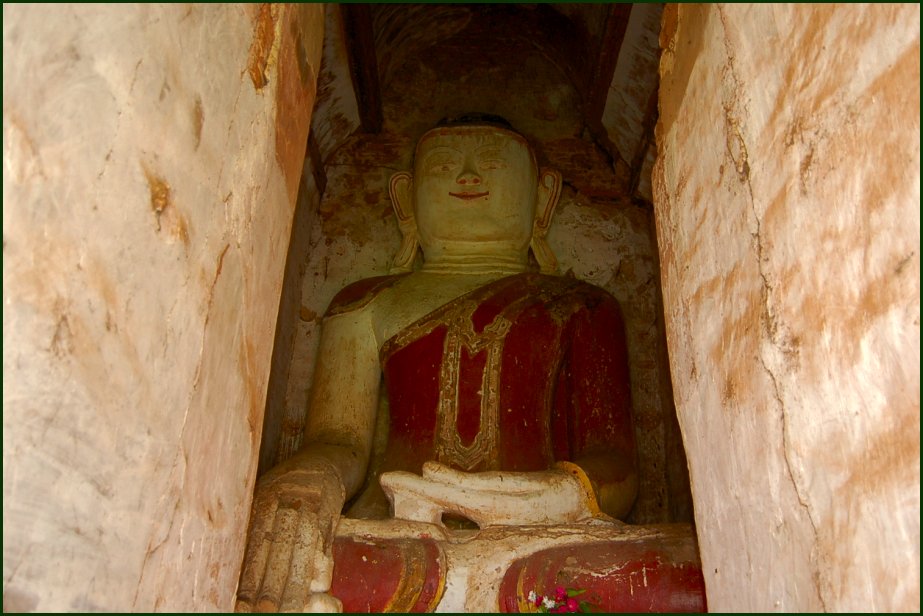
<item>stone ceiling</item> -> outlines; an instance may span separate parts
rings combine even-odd
[[[392,141],[398,151],[409,152],[416,138],[443,117],[474,111],[503,115],[535,144],[541,162],[562,170],[566,182],[600,197],[629,197],[640,203],[650,203],[650,168],[654,158],[653,127],[656,120],[658,42],[662,5],[658,4],[332,4],[327,6],[325,47],[309,150],[317,168],[330,161],[338,149],[362,136]]]

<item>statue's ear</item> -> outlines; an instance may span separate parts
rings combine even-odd
[[[403,238],[401,245],[394,259],[391,272],[406,272],[411,270],[416,256],[418,245],[417,229],[412,206],[412,175],[407,172],[398,172],[391,177],[389,190],[392,203]]]
[[[552,217],[559,200],[562,181],[562,176],[558,171],[547,169],[541,169],[539,175],[535,220],[533,226],[533,232],[530,245],[543,274],[544,273],[552,274],[557,272],[557,260],[546,240]]]

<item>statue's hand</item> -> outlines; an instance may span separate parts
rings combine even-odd
[[[237,612],[342,612],[341,603],[329,594],[333,569],[331,541],[345,498],[345,491],[335,472],[328,468],[294,468],[290,465],[272,470],[258,481],[253,504],[246,551],[238,593]]]
[[[482,527],[497,525],[544,525],[572,523],[592,517],[600,512],[591,489],[579,476],[564,468],[537,472],[516,472],[494,471],[475,473],[460,472],[435,462],[426,462],[421,476],[405,472],[382,473],[380,480],[383,489],[392,502],[396,518],[440,524],[442,514],[447,512],[466,517]]]

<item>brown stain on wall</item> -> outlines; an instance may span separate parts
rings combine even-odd
[[[841,279],[838,284],[832,284],[813,294],[806,296],[800,304],[791,311],[789,321],[801,344],[837,359],[840,368],[849,368],[862,361],[863,347],[860,343],[869,329],[895,307],[906,305],[909,299],[900,274],[895,274],[893,269],[888,269],[879,275],[868,278],[861,288],[855,289],[853,281]],[[814,365],[808,378],[822,378],[830,368],[828,360]],[[901,259],[896,257],[894,261],[894,269],[900,268]],[[828,351],[820,351],[826,346],[830,346]]]
[[[303,306],[301,306],[299,310],[299,317],[301,321],[306,322],[319,322],[323,318],[315,312]]]
[[[872,157],[883,162],[880,166],[881,173],[865,173],[861,201],[869,205],[870,213],[878,212],[885,203],[890,203],[900,188],[907,185],[906,176],[914,171],[907,166],[908,153],[919,150],[919,116],[917,116],[915,130],[911,119],[892,113],[894,109],[920,109],[920,51],[918,38],[917,44],[903,53],[896,62],[872,82],[855,103],[855,107],[861,110],[871,110],[878,115],[873,122],[863,122],[870,127],[858,135],[854,126],[848,134],[855,135],[850,142],[855,151],[864,153],[867,160]],[[919,176],[919,165],[915,171]]]
[[[395,169],[385,167],[380,163],[370,162],[368,167],[364,162],[357,161],[350,164],[338,164],[328,168],[328,186],[318,210],[324,233],[328,240],[335,237],[343,237],[359,245],[372,241],[375,228],[369,224],[370,220],[379,219],[383,209],[390,209],[390,200],[388,190],[388,181]],[[378,143],[377,135],[363,140],[365,147],[365,156],[384,147],[385,152],[390,149],[388,144],[383,146]],[[390,218],[396,242],[399,237],[396,221]],[[393,217],[393,213],[389,211],[389,217]]]
[[[757,334],[761,329],[761,306],[755,301],[751,301],[746,308],[738,317],[723,325],[719,339],[712,348],[709,354],[713,367],[723,380],[719,385],[721,389],[721,398],[725,411],[734,411],[737,405],[759,398],[765,386],[761,379],[765,375],[759,368],[760,340]]]
[[[205,507],[205,516],[210,526],[214,529],[218,530],[224,528],[227,524],[229,517],[225,509],[222,499],[219,497],[215,497],[214,502],[207,503]],[[212,566],[215,570],[213,576],[216,577],[218,565],[217,563]]]
[[[880,219],[905,199],[906,152],[918,146],[918,133],[907,132],[902,121],[891,116],[890,109],[919,108],[919,88],[906,88],[908,83],[919,82],[919,46],[907,50],[855,99],[840,101],[837,109],[828,110],[828,116],[843,117],[851,107],[862,110],[851,126],[844,125],[836,134],[823,134],[817,127],[810,130],[819,137],[814,146],[819,167],[829,172],[808,186],[808,195],[818,199],[830,194],[847,194],[847,202],[839,206],[840,215],[810,220],[807,233],[813,235],[812,246],[837,255],[850,269],[840,267],[820,277],[816,265],[797,258],[778,265],[773,302],[778,305],[793,340],[818,361],[803,362],[807,378],[824,380],[833,360],[840,369],[848,369],[862,360],[861,341],[871,327],[897,307],[909,305],[916,291],[907,272],[919,270],[919,254],[912,243],[894,244],[884,236],[891,224]],[[804,199],[803,186],[782,188],[773,198],[763,218],[764,234],[781,234],[796,219]],[[846,174],[833,168],[833,161],[858,158],[864,161],[855,173]],[[785,289],[813,289],[795,300]]]
[[[257,375],[261,372],[256,364],[254,346],[249,336],[244,335],[238,349],[238,362],[248,398],[247,420],[251,439],[251,445],[254,451],[259,451],[259,446],[262,433],[262,423],[264,409],[262,393],[263,389],[258,381]]]
[[[87,250],[85,238],[59,233],[51,241],[46,235],[23,230],[19,237],[23,245],[28,247],[31,267],[11,269],[4,278],[5,292],[19,301],[29,304],[48,319],[49,325],[47,341],[42,349],[56,360],[67,363],[76,380],[87,385],[86,390],[102,409],[111,403],[112,396],[122,395],[120,387],[128,379],[135,389],[145,389],[148,384],[138,350],[132,337],[124,334],[126,316],[119,293],[119,285],[112,279],[111,268],[101,261],[96,252]],[[111,366],[114,362],[131,369],[131,375],[117,381],[112,378]],[[93,386],[99,383],[108,383],[105,389]]]
[[[835,160],[842,160],[846,157],[886,159],[890,151],[896,149],[890,139],[883,138],[882,127],[903,121],[893,114],[890,122],[876,122],[876,129],[869,139],[857,138],[848,152],[834,152],[829,142],[846,142],[867,115],[881,109],[919,109],[919,87],[908,87],[908,84],[919,83],[919,45],[913,46],[885,71],[856,99],[850,100],[849,83],[842,80],[841,75],[855,72],[856,55],[852,53],[833,54],[826,50],[830,42],[826,34],[834,27],[858,50],[873,44],[878,33],[859,15],[846,22],[837,19],[840,12],[835,5],[812,5],[804,10],[804,26],[782,41],[787,48],[800,50],[785,67],[784,86],[778,90],[767,125],[772,126],[781,124],[780,116],[792,115],[785,137],[787,147],[799,143],[804,154],[800,162],[800,175],[804,197],[823,179],[819,172],[836,172]],[[864,175],[865,202],[875,208],[895,185],[903,185],[899,178],[894,178],[891,165],[881,164],[881,173]],[[883,23],[898,19],[895,15],[899,8],[883,5],[874,7],[876,20]],[[886,144],[884,158],[877,157],[874,152]]]
[[[845,87],[828,92],[825,99],[815,95],[807,100],[793,87],[784,89],[779,98],[792,113],[784,139],[786,149],[795,148],[794,153],[784,152],[779,156],[799,156],[797,163],[802,197],[822,196],[833,188],[831,181],[850,182],[855,178],[844,178],[838,170],[838,162],[849,158],[864,167],[866,161],[878,161],[878,172],[858,175],[861,191],[860,202],[869,206],[870,212],[876,212],[892,197],[897,187],[905,185],[901,176],[905,168],[906,154],[916,147],[912,140],[913,131],[906,130],[905,121],[890,113],[890,109],[919,108],[919,88],[907,87],[908,83],[918,82],[920,67],[919,46],[904,51],[898,60],[874,79],[865,90],[853,98],[846,98]],[[850,195],[850,188],[843,186],[840,193]]]
[[[610,199],[627,198],[628,194],[627,178],[621,165],[614,163],[606,152],[594,141],[577,137],[566,137],[546,140],[541,143],[541,155],[551,167],[562,173],[570,185],[582,194],[591,198]]]
[[[284,173],[290,205],[294,207],[305,159],[307,139],[316,91],[316,72],[309,60],[305,46],[305,37],[318,33],[305,33],[304,29],[307,21],[304,7],[290,7],[284,14],[283,31],[279,54],[279,80],[277,94],[277,109],[275,125],[276,135],[276,157]]]
[[[150,193],[150,205],[155,217],[157,232],[161,231],[161,217],[163,213],[171,204],[171,190],[169,184],[162,178],[152,173],[145,165],[144,172],[147,180]]]
[[[139,351],[131,336],[116,325],[125,318],[117,303],[116,288],[109,278],[105,266],[94,259],[87,259],[87,265],[78,274],[83,281],[89,301],[73,301],[65,296],[58,297],[53,304],[52,317],[57,321],[49,350],[58,360],[68,360],[72,377],[82,384],[100,410],[100,426],[112,420],[102,411],[113,408],[112,400],[127,396],[131,389],[146,391],[150,384],[147,374],[149,370],[143,365]],[[101,492],[107,499],[111,494]],[[131,373],[125,373],[126,367]]]
[[[825,564],[822,591],[832,596],[849,594],[843,585],[857,579],[865,580],[872,574],[872,583],[881,588],[892,588],[894,584],[893,576],[902,575],[886,565],[877,571],[867,569],[866,560],[871,554],[852,538],[862,533],[863,527],[870,525],[894,524],[892,521],[873,518],[876,503],[894,502],[894,495],[919,490],[919,430],[919,389],[914,399],[903,400],[900,405],[893,407],[892,421],[871,430],[861,448],[846,453],[841,447],[830,447],[825,450],[818,450],[820,467],[831,469],[840,469],[844,479],[833,487],[833,500],[839,505],[827,514],[822,522],[817,544],[819,557]],[[915,609],[919,602],[919,594],[908,603]],[[894,611],[906,611],[903,607]]]
[[[676,257],[673,241],[674,234],[670,228],[669,216],[672,211],[672,201],[671,196],[667,189],[663,158],[658,158],[654,165],[652,172],[652,188],[656,205],[653,218],[656,232],[656,247],[659,253],[660,273],[660,288],[664,294],[667,289],[667,281],[673,279],[677,268]],[[656,129],[658,145],[662,140],[662,123],[658,121]],[[666,303],[666,298],[664,298],[664,306]]]
[[[671,131],[674,122],[678,119],[689,80],[695,65],[694,60],[700,56],[704,43],[704,33],[712,8],[694,4],[672,5],[668,4],[664,10],[661,38],[661,46],[664,50],[663,54],[672,54],[674,62],[671,69],[661,73],[660,121],[662,125],[661,134],[668,135]],[[663,92],[668,92],[670,96],[663,96]],[[681,20],[683,27],[677,28]]]
[[[201,141],[202,131],[204,123],[204,114],[201,97],[197,96],[193,107],[193,123],[195,134],[195,150],[199,148]]]
[[[763,385],[759,380],[761,373],[757,368],[760,354],[759,334],[762,330],[762,307],[760,290],[754,272],[749,272],[744,265],[738,264],[728,272],[711,278],[699,286],[690,296],[686,307],[687,311],[705,311],[721,321],[721,328],[717,339],[713,340],[708,353],[708,362],[716,376],[715,384],[725,411],[733,412],[745,401],[752,400],[755,392],[760,392]]]
[[[150,196],[149,200],[151,209],[155,217],[156,231],[159,233],[166,229],[170,243],[177,240],[181,241],[185,247],[189,248],[190,240],[188,224],[186,218],[177,209],[174,204],[171,187],[165,179],[151,170],[145,163],[141,165],[147,180]]]
[[[269,83],[267,71],[271,51],[275,36],[275,19],[271,3],[262,3],[255,18],[253,38],[250,49],[247,70],[255,89],[259,91]]]
[[[841,76],[856,73],[856,53],[831,53],[826,50],[831,44],[829,33],[836,30],[838,38],[850,41],[850,46],[859,51],[873,45],[880,34],[878,27],[870,27],[870,12],[874,12],[874,21],[881,26],[901,19],[902,8],[897,5],[882,4],[857,10],[852,18],[844,21],[842,8],[835,4],[806,4],[801,13],[803,26],[778,43],[784,48],[800,50],[791,56],[791,61],[785,68],[785,78],[780,81],[788,86],[780,89],[772,105],[768,125],[777,125],[779,116],[790,112],[793,107],[800,108],[807,117],[823,117],[831,113],[831,108],[841,103],[843,96],[849,90]],[[913,54],[919,67],[919,46]],[[904,83],[919,83],[919,71],[916,79]],[[919,92],[919,88],[905,88],[909,91]],[[906,108],[902,102],[899,108]]]
[[[920,442],[919,389],[916,389],[916,402],[911,394],[902,400],[891,400],[896,404],[890,417],[891,421],[869,434],[865,445],[845,462],[842,456],[842,450],[829,451],[840,455],[826,461],[830,468],[842,467],[849,470],[846,480],[839,489],[863,500],[894,493],[894,486],[919,485],[919,476],[915,464],[920,460]]]
[[[795,31],[787,33],[788,37],[778,44],[788,48],[799,50],[797,54],[790,54],[791,61],[785,67],[785,77],[779,82],[786,85],[779,89],[778,97],[770,107],[772,111],[767,124],[771,126],[779,125],[779,115],[790,113],[794,102],[798,107],[802,107],[808,116],[823,115],[825,106],[829,104],[836,88],[842,84],[841,73],[835,68],[829,66],[822,71],[818,62],[806,62],[805,58],[816,59],[824,47],[824,34],[830,26],[829,22],[834,16],[836,10],[834,5],[815,4],[806,9],[802,14],[802,27]],[[806,90],[813,93],[811,100],[804,100],[803,94]],[[855,57],[846,53],[843,58],[852,63]],[[855,68],[850,65],[847,70],[851,71]]]
[[[73,335],[68,321],[68,317],[64,309],[59,307],[55,312],[57,313],[57,320],[52,338],[49,347],[50,352],[60,360],[72,353],[74,349],[73,342]]]

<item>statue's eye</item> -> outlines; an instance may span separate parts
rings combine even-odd
[[[479,165],[482,170],[490,170],[506,168],[506,163],[501,159],[485,159],[481,160]]]
[[[435,161],[431,163],[428,167],[428,172],[436,174],[441,174],[448,173],[454,170],[457,166],[454,161],[449,161],[444,160],[440,161]]]

